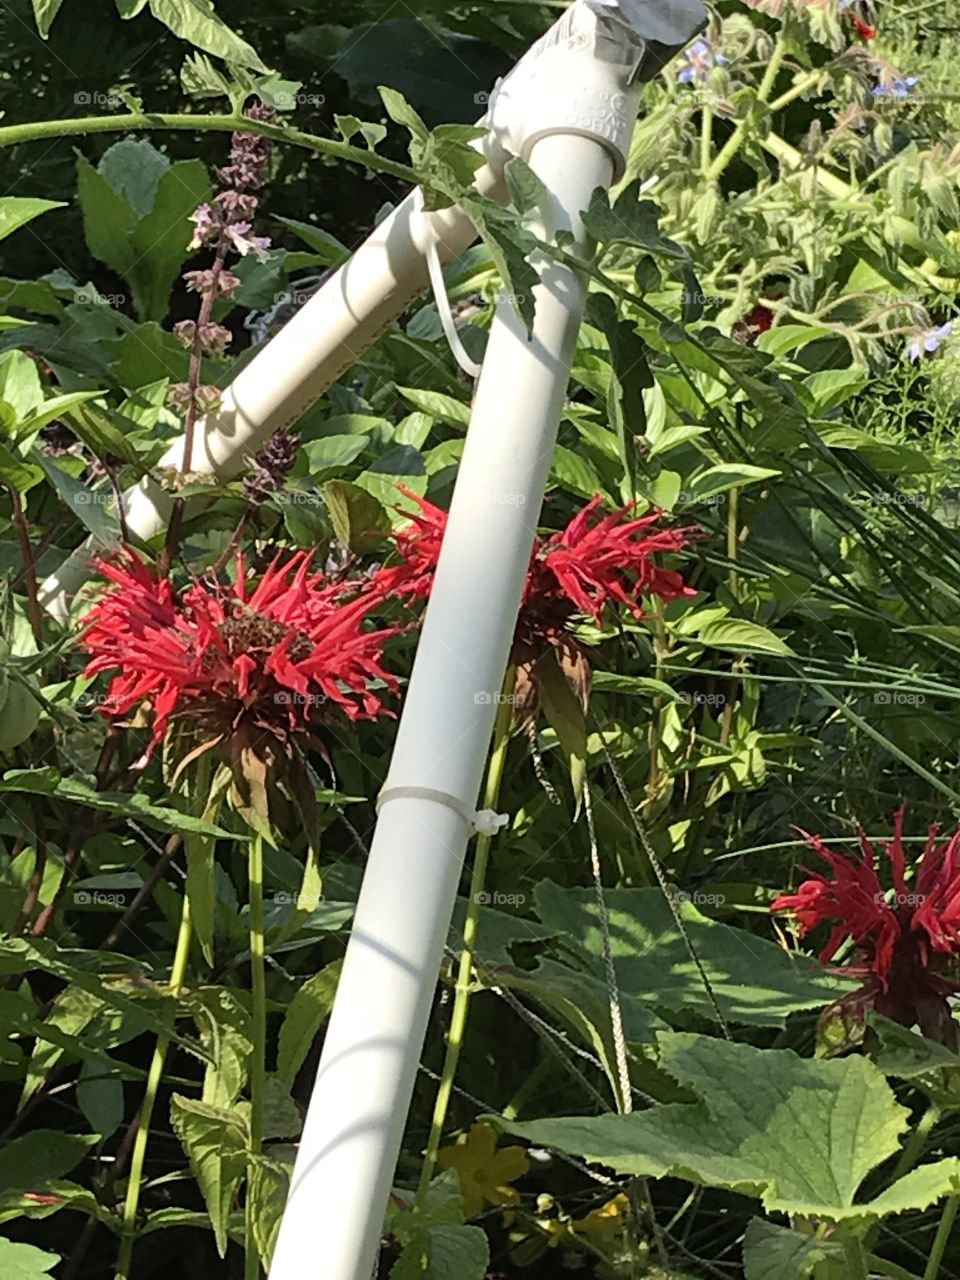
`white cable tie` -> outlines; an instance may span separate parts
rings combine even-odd
[[[426,787],[408,786],[398,786],[381,791],[377,799],[376,806],[378,814],[383,805],[392,799],[423,799],[442,804],[451,809],[467,822],[472,833],[493,837],[509,823],[509,815],[496,813],[493,809],[486,809],[474,812],[456,797],[448,793]]]
[[[424,225],[425,253],[431,285],[441,325],[451,351],[461,369],[473,379],[478,379],[482,367],[473,361],[463,344],[453,318],[438,251],[436,234],[424,208],[423,190],[417,189],[417,206]]]

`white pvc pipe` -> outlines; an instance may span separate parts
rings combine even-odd
[[[458,206],[425,214],[419,206],[419,191],[414,191],[371,235],[347,263],[312,297],[242,370],[224,392],[222,408],[198,422],[192,455],[185,469],[228,479],[240,474],[274,431],[297,420],[345,370],[359,362],[363,352],[428,283],[426,249],[433,238],[442,262],[450,262],[473,242],[477,231]],[[125,522],[132,535],[147,541],[166,527],[174,495],[148,478],[123,494]],[[91,575],[90,557],[94,544],[89,538],[40,587],[40,603],[62,622],[67,616],[70,598]],[[505,202],[501,155],[492,136],[485,145],[491,160],[478,171],[475,184],[482,193]],[[183,437],[173,443],[156,466],[178,470],[185,464]]]
[[[475,807],[564,399],[584,298],[584,284],[569,269],[542,259],[533,332],[529,338],[508,302],[500,303],[492,326],[439,562],[408,689],[379,817],[269,1280],[369,1280],[374,1264],[470,830],[468,815]],[[552,196],[540,233],[549,238],[561,227],[582,234],[578,218],[596,187],[609,185],[614,170],[610,151],[593,138],[565,135],[541,137],[528,159]]]

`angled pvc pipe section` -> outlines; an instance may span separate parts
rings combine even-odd
[[[297,420],[345,370],[359,362],[364,352],[428,283],[427,251],[432,242],[442,263],[449,263],[476,239],[476,228],[458,207],[424,213],[416,190],[385,219],[352,256],[257,354],[224,391],[222,408],[198,422],[191,459],[184,460],[184,438],[176,439],[157,464],[158,469],[184,469],[230,479],[241,473],[274,431]],[[165,528],[175,495],[148,477],[121,497],[127,526],[132,535],[147,541]],[[87,540],[39,587],[42,606],[62,621],[67,617],[70,599],[91,575],[92,538]],[[489,160],[477,173],[476,184],[479,191],[501,202],[507,198],[502,176],[503,155],[491,134],[483,146]]]
[[[410,682],[335,1003],[270,1275],[272,1280],[366,1280],[375,1264],[386,1207],[412,1092],[480,784],[564,399],[584,300],[584,283],[565,267],[541,261],[534,328],[529,338],[508,302],[501,302],[494,319],[435,578]],[[608,149],[591,138],[549,135],[534,145],[529,161],[552,195],[541,232],[548,238],[561,227],[580,234],[579,217],[595,188],[610,184],[614,166]]]

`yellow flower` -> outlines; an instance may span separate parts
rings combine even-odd
[[[590,1233],[610,1237],[619,1233],[622,1229],[624,1218],[629,1206],[628,1196],[621,1193],[600,1207],[590,1211],[585,1217],[572,1223],[573,1229],[582,1233]]]
[[[519,1193],[509,1184],[527,1172],[529,1165],[527,1153],[522,1147],[514,1146],[496,1150],[497,1134],[494,1128],[486,1122],[478,1122],[472,1126],[468,1135],[462,1135],[456,1145],[441,1149],[438,1158],[441,1168],[454,1168],[459,1176],[465,1217],[469,1219],[481,1211],[485,1203],[496,1205],[516,1205],[520,1199]]]

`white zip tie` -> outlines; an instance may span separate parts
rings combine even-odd
[[[432,290],[443,331],[451,351],[461,369],[473,379],[478,379],[482,367],[474,362],[465,348],[455,325],[447,293],[437,246],[437,238],[433,227],[425,213],[423,191],[418,187],[416,195],[417,207],[423,222],[424,229],[425,253]]]
[[[451,809],[466,821],[473,833],[493,837],[509,823],[509,815],[496,813],[493,809],[486,809],[475,812],[453,795],[430,788],[413,786],[398,786],[381,791],[377,799],[376,808],[378,813],[384,804],[393,799],[423,799],[442,804]]]

